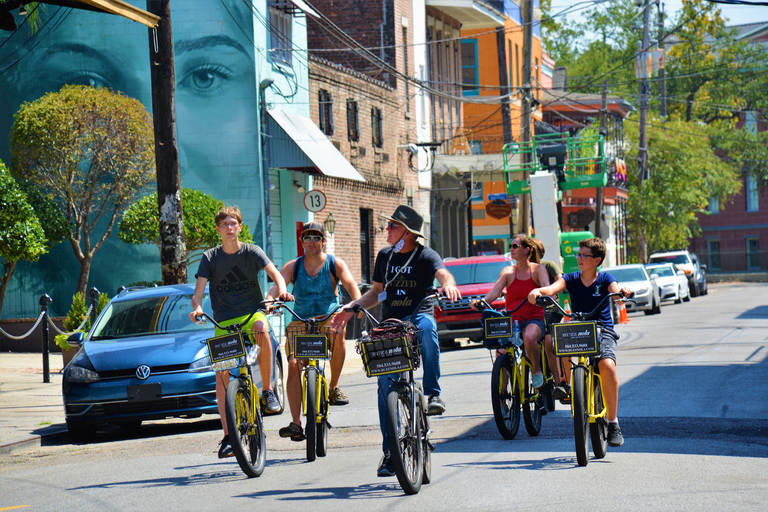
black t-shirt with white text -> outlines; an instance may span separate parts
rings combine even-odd
[[[386,297],[382,304],[382,319],[395,318],[402,319],[412,314],[415,308],[425,295],[428,288],[434,285],[435,274],[439,270],[445,268],[442,259],[437,252],[430,248],[418,245],[412,259],[408,262],[413,252],[403,253],[393,253],[391,246],[383,248],[377,256],[374,268],[373,281],[383,283],[385,287]],[[432,314],[432,301],[427,301],[422,308],[422,312]]]

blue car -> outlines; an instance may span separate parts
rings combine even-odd
[[[88,335],[77,333],[71,336],[69,343],[80,344],[80,349],[63,371],[63,398],[70,437],[76,441],[89,440],[96,432],[98,425],[108,423],[136,429],[143,421],[175,417],[194,418],[206,414],[218,414],[215,392],[215,376],[204,340],[215,335],[211,324],[200,325],[190,321],[188,315],[192,308],[191,302],[194,286],[186,284],[146,288],[132,288],[123,290],[105,306]],[[271,333],[275,357],[273,365],[273,388],[281,405],[279,413],[283,411],[285,402],[282,355],[276,337]],[[202,303],[205,312],[212,314],[207,292]],[[257,369],[253,374],[258,380],[260,374]]]

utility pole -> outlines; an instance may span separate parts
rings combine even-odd
[[[603,80],[602,88],[600,118],[600,128],[599,133],[604,137],[603,144],[599,146],[602,153],[606,143],[605,139],[607,135],[607,116],[608,112],[607,107],[607,98],[608,92],[607,81]],[[601,238],[601,228],[603,197],[603,187],[597,187],[596,193],[595,230],[595,238]],[[605,157],[605,155],[603,154],[599,156]]]
[[[533,0],[525,0],[523,13],[524,29],[522,73],[523,88],[524,94],[521,109],[521,140],[522,144],[529,144],[532,138],[531,117],[531,103],[532,97],[531,70],[533,36],[532,32],[533,20]],[[520,198],[520,207],[522,211],[519,232],[530,235],[530,194],[522,194]],[[529,167],[530,159],[536,157],[528,152],[524,152],[520,155],[525,169],[523,179],[527,181],[530,179]]]
[[[158,27],[149,30],[150,61],[152,92],[153,122],[154,128],[159,218],[159,230],[161,245],[161,264],[163,284],[179,284],[187,282],[186,242],[184,229],[181,196],[180,169],[175,120],[175,75],[170,0],[147,0],[147,11],[162,17]]]
[[[642,184],[647,172],[647,161],[648,157],[647,152],[646,134],[648,101],[648,84],[647,53],[649,49],[649,0],[638,0],[643,2],[644,6],[643,19],[643,35],[639,55],[638,68],[641,77],[640,84],[640,110],[639,131],[638,174],[637,178],[638,192],[642,191]],[[646,241],[643,237],[637,240],[637,246],[638,258],[640,262],[645,262],[646,254]]]
[[[659,67],[659,90],[660,100],[659,113],[661,117],[665,117],[667,113],[666,86],[665,77],[665,66],[663,65]],[[664,39],[664,4],[657,0],[659,9],[658,18],[658,45],[663,55],[664,63],[666,59]]]

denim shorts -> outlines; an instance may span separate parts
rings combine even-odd
[[[619,337],[619,335],[613,331],[607,329],[603,329],[600,341],[600,349],[596,359],[612,359],[615,363],[617,359],[617,344]]]
[[[528,325],[532,324],[536,325],[540,328],[541,336],[543,337],[545,333],[544,321],[540,319],[532,319],[528,320],[520,322],[520,328],[521,338],[524,338],[524,334]]]

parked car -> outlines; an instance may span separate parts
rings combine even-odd
[[[650,264],[657,263],[672,263],[684,271],[688,280],[689,289],[691,297],[696,297],[700,295],[700,290],[698,281],[696,275],[696,271],[692,256],[687,250],[662,252],[651,254],[649,261]]]
[[[696,280],[697,281],[700,295],[708,295],[707,278],[706,274],[707,268],[707,264],[701,264],[696,254],[691,253],[691,258],[695,266]]]
[[[690,293],[687,278],[684,271],[673,264],[666,263],[662,264],[650,264],[645,266],[652,279],[655,274],[655,279],[659,287],[661,300],[671,300],[678,304],[684,301],[690,302]]]
[[[444,263],[449,272],[453,275],[462,296],[461,300],[454,303],[446,300],[439,300],[434,309],[439,341],[442,346],[453,346],[458,338],[468,338],[473,342],[482,343],[481,313],[470,307],[470,301],[482,299],[493,287],[499,275],[504,267],[513,265],[513,261],[507,255],[482,256],[446,259]],[[504,297],[503,295],[491,304],[496,309],[504,309]]]
[[[661,312],[660,305],[661,301],[659,287],[656,281],[650,277],[643,264],[628,264],[611,267],[602,268],[601,271],[613,275],[617,280],[620,286],[625,286],[631,289],[634,293],[633,299],[636,303],[626,302],[627,311],[643,311],[647,315],[657,314]]]
[[[214,327],[209,323],[201,325],[190,321],[188,315],[192,308],[191,302],[194,286],[185,284],[147,288],[131,288],[123,290],[106,305],[88,334],[78,333],[70,336],[70,343],[80,343],[80,349],[63,371],[63,397],[66,419],[70,435],[74,440],[88,440],[95,434],[98,425],[108,423],[136,429],[143,421],[175,417],[194,418],[206,414],[218,414],[215,392],[215,377],[205,340],[214,336]],[[283,410],[285,402],[282,355],[279,344],[272,333],[272,343],[275,355],[273,366],[273,388]],[[203,302],[203,310],[212,315],[207,289]],[[257,368],[254,374],[261,389],[260,374]]]

